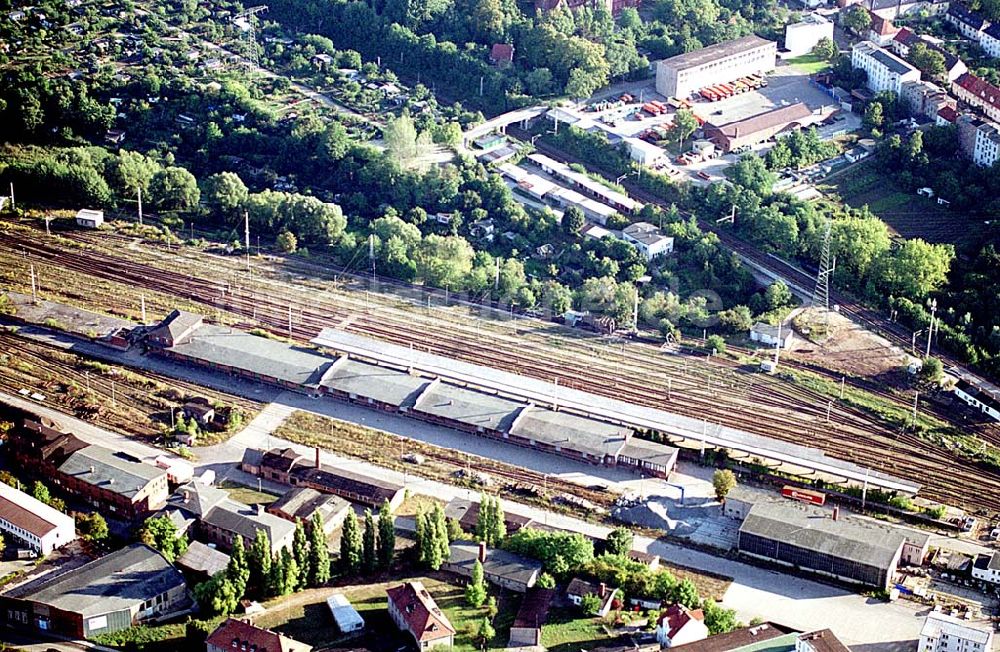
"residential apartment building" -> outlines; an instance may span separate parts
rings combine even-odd
[[[140,462],[126,454],[86,443],[69,433],[63,433],[33,421],[26,420],[9,436],[9,444],[15,460],[35,474],[49,479],[58,489],[77,496],[102,512],[106,517],[122,520],[140,519],[163,507],[169,494],[168,477],[166,470]]]
[[[411,581],[387,590],[388,610],[391,619],[398,628],[411,635],[418,649],[423,650],[438,646],[453,646],[456,631],[445,614],[438,606],[421,582]]]
[[[984,167],[990,167],[994,165],[1000,157],[1000,131],[997,124],[986,122],[978,127],[976,131],[976,138],[973,153],[973,161],[978,165]]]
[[[961,58],[942,48],[938,45],[925,39],[906,28],[901,28],[889,45],[893,51],[901,57],[908,58],[913,47],[918,44],[922,44],[927,48],[938,53],[943,57],[945,70],[944,78],[950,83],[968,71],[968,67]]]
[[[73,518],[48,506],[29,495],[4,483],[0,483],[0,529],[23,543],[29,548],[46,556],[54,549],[72,541],[76,538],[74,522]]]
[[[656,87],[657,92],[667,97],[686,98],[699,89],[707,86],[729,82],[750,75],[767,73],[775,68],[777,53],[777,43],[752,35],[665,59],[657,64]]]
[[[921,77],[920,71],[893,54],[869,41],[864,41],[855,45],[852,50],[852,68],[865,70],[867,77],[866,86],[875,93],[886,91],[899,94],[903,83],[910,81],[919,81]]]
[[[936,120],[943,109],[948,108],[954,110],[957,106],[957,102],[943,89],[927,81],[911,81],[901,84],[900,99],[911,114]]]
[[[958,100],[980,111],[989,119],[995,122],[1000,122],[1000,89],[970,73],[965,73],[954,81],[951,88],[952,92]]]
[[[995,552],[991,554],[982,554],[977,557],[972,569],[972,574],[973,578],[983,581],[995,584],[1000,584],[1000,552]]]
[[[953,24],[964,37],[980,42],[985,31],[990,24],[982,14],[972,10],[956,1],[951,2],[945,15],[945,20]]]
[[[946,615],[942,613],[932,612],[927,617],[921,630],[917,652],[989,652],[992,647],[994,635],[991,629],[985,629],[954,617]]]
[[[980,46],[987,55],[992,58],[1000,58],[1000,23],[992,23],[983,33],[980,42]]]

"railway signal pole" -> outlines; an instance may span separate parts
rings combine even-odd
[[[931,318],[928,330],[928,334],[925,358],[930,358],[932,336],[935,330],[935,318],[937,307],[937,303],[936,298],[931,300],[930,304]]]
[[[143,217],[142,194],[142,190],[141,185],[137,187],[137,199],[138,215],[138,219],[139,225],[143,225]]]
[[[248,275],[251,274],[250,259],[250,241],[249,224],[248,211],[244,211],[245,223],[245,237],[246,259],[246,263]]]
[[[38,302],[37,295],[36,278],[35,269],[33,263],[30,266],[30,272],[32,295],[32,300],[34,304]]]
[[[10,184],[10,197],[11,209],[13,212],[16,208],[14,190],[14,186],[12,182]]]

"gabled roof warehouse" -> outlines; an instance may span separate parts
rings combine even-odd
[[[844,515],[834,518],[825,510],[789,502],[761,502],[751,508],[739,530],[739,549],[741,553],[799,567],[847,581],[884,588],[889,587],[907,538],[903,531],[869,520]]]
[[[316,387],[333,360],[302,348],[226,327],[204,325],[195,330],[193,334],[183,342],[164,349],[165,353],[171,356],[190,359],[264,381],[273,381],[292,387]]]
[[[118,453],[102,447],[91,445],[73,453],[58,467],[61,472],[74,477],[81,481],[127,497],[133,498],[151,483],[166,476],[166,471],[154,466],[121,458]]]
[[[428,389],[419,399],[413,410],[466,424],[474,429],[505,431],[510,427],[519,411],[524,407],[523,403],[480,392],[442,383],[438,383]]]
[[[321,384],[323,388],[349,396],[358,397],[393,406],[411,405],[414,398],[430,381],[424,378],[412,376],[404,372],[362,363],[344,357],[337,361],[329,372],[325,375]]]
[[[511,435],[526,439],[568,452],[577,451],[590,458],[600,461],[606,458],[615,459],[631,434],[628,428],[578,416],[570,413],[532,408],[526,408],[519,416],[511,431]]]
[[[75,637],[90,637],[127,628],[144,619],[160,613],[168,613],[189,605],[183,575],[156,551],[142,544],[132,545],[50,579],[46,577],[20,586],[3,595],[4,615],[11,619],[10,609],[27,614],[26,622],[36,628]]]

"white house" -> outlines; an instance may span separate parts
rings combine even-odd
[[[1000,584],[1000,552],[995,552],[990,555],[986,554],[982,554],[977,557],[972,569],[972,574],[973,578],[996,584]]]
[[[785,48],[788,52],[788,56],[797,57],[810,53],[824,37],[833,40],[834,24],[820,14],[809,14],[804,16],[802,21],[786,26],[785,35]]]
[[[990,58],[1000,58],[1000,23],[993,23],[983,32],[980,44],[981,47]]]
[[[909,81],[919,81],[921,77],[920,71],[895,55],[869,41],[864,41],[853,45],[851,59],[853,68],[865,70],[867,77],[867,87],[875,93],[886,91],[898,94],[903,83]]]
[[[647,222],[637,222],[626,227],[622,232],[623,239],[632,244],[643,254],[646,259],[650,261],[659,256],[672,253],[674,248],[674,238],[662,234],[658,227]]]
[[[983,15],[970,9],[958,1],[954,1],[949,4],[948,10],[945,16],[945,20],[953,24],[962,35],[977,42],[981,41],[983,33],[990,24]]]
[[[362,631],[365,627],[365,621],[342,593],[334,593],[327,600],[327,604],[333,618],[340,632],[345,634]]]
[[[667,648],[674,647],[703,640],[708,637],[709,631],[704,622],[704,614],[701,609],[691,610],[679,603],[671,606],[662,613],[657,623],[656,636],[660,645]]]
[[[917,652],[989,652],[992,647],[994,635],[992,629],[987,629],[938,612],[932,612],[927,617],[921,630]]]
[[[97,228],[104,224],[104,214],[102,210],[86,209],[80,209],[77,213],[75,219],[77,225],[88,228]]]
[[[1000,159],[1000,132],[997,125],[989,122],[985,122],[976,129],[976,136],[973,153],[973,161],[978,165],[984,167],[990,167]]]
[[[771,325],[761,322],[757,322],[750,328],[750,340],[771,346],[775,346],[780,344],[780,348],[785,349],[790,348],[793,342],[793,335],[790,327],[786,324],[780,327]]]
[[[666,153],[662,148],[638,138],[632,137],[626,137],[623,140],[628,147],[631,159],[645,166],[654,166],[665,158]]]
[[[613,604],[620,591],[616,588],[608,588],[604,582],[596,585],[579,578],[573,578],[567,587],[566,594],[569,601],[576,606],[581,606],[585,597],[591,595],[596,596],[600,601],[600,605],[597,610],[593,615],[600,617],[604,617],[612,610]]]
[[[44,555],[48,555],[54,549],[73,541],[76,537],[73,518],[4,483],[0,483],[0,529],[24,543],[28,547]]]

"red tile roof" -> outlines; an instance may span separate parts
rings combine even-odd
[[[902,27],[894,37],[895,41],[904,45],[910,45],[914,41],[920,39],[917,35],[906,27]]]
[[[505,44],[499,43],[493,45],[491,51],[490,60],[496,63],[509,63],[513,61],[514,46],[510,44]]]
[[[246,622],[231,618],[221,624],[212,632],[206,640],[207,646],[237,652],[311,652],[312,647],[294,640],[272,631],[256,627]]]
[[[881,17],[876,14],[869,11],[871,22],[870,30],[881,36],[887,36],[896,33],[899,29],[889,20]]]
[[[995,108],[1000,108],[1000,89],[977,77],[969,73],[964,73],[954,83],[978,98],[985,103]]]
[[[690,610],[682,605],[676,604],[671,606],[662,613],[658,624],[666,630],[666,636],[672,639],[691,621],[693,620],[704,621],[704,612],[700,609],[694,610]]]
[[[938,116],[944,120],[950,123],[954,124],[957,120],[959,115],[956,109],[950,106],[945,106],[938,111]]]
[[[418,642],[430,641],[453,636],[456,632],[447,617],[436,604],[421,582],[407,582],[399,586],[387,590],[388,600],[404,618],[408,628]]]

